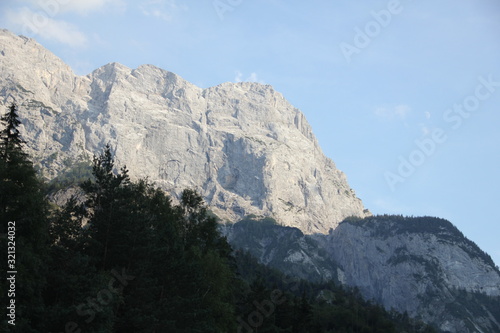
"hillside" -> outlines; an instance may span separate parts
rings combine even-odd
[[[447,220],[428,217],[407,218],[398,216],[383,215],[363,219],[353,218],[347,219],[328,235],[306,235],[296,228],[284,227],[270,221],[251,218],[221,228],[233,246],[249,252],[261,262],[294,276],[317,282],[333,281],[346,286],[358,288],[364,298],[383,305],[387,310],[395,309],[412,317],[434,325],[444,332],[498,332],[500,328],[500,272],[489,256],[480,249]]]

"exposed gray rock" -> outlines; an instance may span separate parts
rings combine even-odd
[[[295,228],[283,227],[269,223],[249,220],[221,228],[233,247],[248,251],[263,263],[278,269],[287,274],[314,281],[337,281],[349,287],[357,287],[365,298],[382,305],[388,310],[395,310],[434,325],[444,332],[500,332],[500,273],[489,256],[469,240],[448,221],[431,217],[415,218],[404,218],[400,216],[377,216],[364,219],[347,219],[328,235],[305,235]]]
[[[351,219],[342,223],[327,237],[316,237],[341,268],[347,285],[358,287],[365,297],[383,305],[388,309],[395,309],[434,324],[444,331],[457,332],[498,332],[500,328],[500,306],[485,308],[487,296],[497,297],[493,303],[500,301],[500,273],[489,256],[483,252],[473,243],[467,239],[450,222],[440,219],[426,217],[420,218],[407,218],[391,216],[373,217],[362,220]]]
[[[369,214],[348,184],[345,176],[322,152],[303,114],[287,102],[284,97],[270,86],[253,83],[226,83],[207,89],[198,88],[175,74],[150,65],[144,65],[134,70],[116,63],[106,65],[83,77],[75,75],[62,61],[31,39],[16,36],[5,30],[0,30],[0,107],[4,108],[14,100],[19,104],[19,113],[23,124],[21,132],[28,144],[28,150],[49,180],[72,165],[73,161],[88,160],[108,143],[114,148],[117,165],[128,167],[133,178],[148,178],[176,196],[185,188],[195,188],[201,193],[213,211],[223,219],[234,221],[248,214],[272,216],[285,225],[297,227],[307,233],[326,232],[348,216],[365,216]]]
[[[321,247],[319,241],[303,234],[299,229],[295,228],[280,226],[274,223],[270,219],[261,221],[246,218],[247,219],[234,224],[220,226],[222,232],[227,238],[229,243],[235,248],[247,251],[261,263],[277,269],[291,276],[311,281],[318,282],[332,281],[339,282],[338,271],[337,266]]]
[[[395,310],[434,325],[444,332],[498,332],[500,328],[500,273],[489,256],[467,239],[449,221],[433,218],[405,218],[398,216],[376,216],[362,220],[350,219],[342,223],[328,235],[305,235],[296,229],[255,221],[245,221],[221,228],[234,247],[249,251],[263,263],[279,269],[287,274],[315,281],[335,280],[349,287],[357,287],[365,298],[382,305],[388,310]]]

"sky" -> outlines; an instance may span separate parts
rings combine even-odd
[[[347,176],[350,184],[372,213],[435,216],[448,219],[492,257],[500,266],[500,132],[497,127],[500,123],[500,0],[405,0],[337,1],[256,0],[0,0],[0,27],[34,38],[72,67],[76,74],[85,75],[110,62],[118,62],[132,68],[145,64],[152,64],[175,73],[204,89],[224,82],[253,81],[271,85],[305,114],[323,150]]]

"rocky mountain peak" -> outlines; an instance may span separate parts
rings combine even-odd
[[[76,76],[69,66],[31,39],[16,36],[3,29],[0,33],[0,100],[4,108],[13,98],[17,101],[23,126],[22,133],[28,143],[29,151],[49,179],[63,172],[71,171],[72,161],[88,160],[108,143],[115,149],[117,164],[127,166],[134,178],[147,177],[175,196],[184,188],[195,188],[201,193],[213,211],[225,220],[234,221],[246,215],[272,216],[285,225],[297,227],[306,233],[326,232],[348,216],[364,216],[369,214],[348,184],[345,176],[321,150],[304,115],[270,86],[251,82],[225,83],[205,89],[197,87],[175,74],[151,65],[143,65],[133,69],[117,63],[108,64],[85,76]]]

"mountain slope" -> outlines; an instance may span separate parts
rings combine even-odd
[[[444,332],[498,332],[500,328],[500,272],[491,259],[448,221],[431,217],[405,218],[398,216],[377,216],[363,219],[350,218],[343,222],[328,235],[305,235],[295,228],[284,227],[264,221],[248,220],[222,227],[223,232],[234,247],[247,250],[262,262],[291,275],[315,281],[337,281],[349,287],[356,287],[366,299],[382,304],[387,310],[396,310],[435,326]]]
[[[0,100],[3,107],[14,100],[19,104],[19,112],[24,125],[22,132],[28,144],[29,151],[49,179],[71,166],[75,160],[88,160],[107,143],[114,147],[117,164],[126,164],[134,178],[147,177],[175,195],[187,187],[196,188],[215,212],[224,219],[233,221],[248,214],[273,216],[287,225],[297,227],[306,233],[326,232],[348,215],[363,216],[369,214],[347,183],[345,175],[322,152],[303,114],[291,105],[270,86],[253,83],[226,83],[206,89],[198,88],[175,74],[150,65],[144,65],[134,70],[116,63],[106,65],[83,77],[77,76],[62,61],[31,39],[16,36],[5,30],[0,30]]]
[[[500,328],[500,306],[485,308],[484,296],[496,297],[496,302],[500,301],[500,273],[489,256],[482,251],[448,221],[431,217],[408,218],[397,216],[377,216],[361,220],[349,219],[324,238],[323,246],[343,271],[345,284],[357,286],[364,296],[384,305],[387,309],[394,308],[430,323],[437,324],[443,331],[458,332],[475,332],[478,326],[484,332],[498,332]]]

